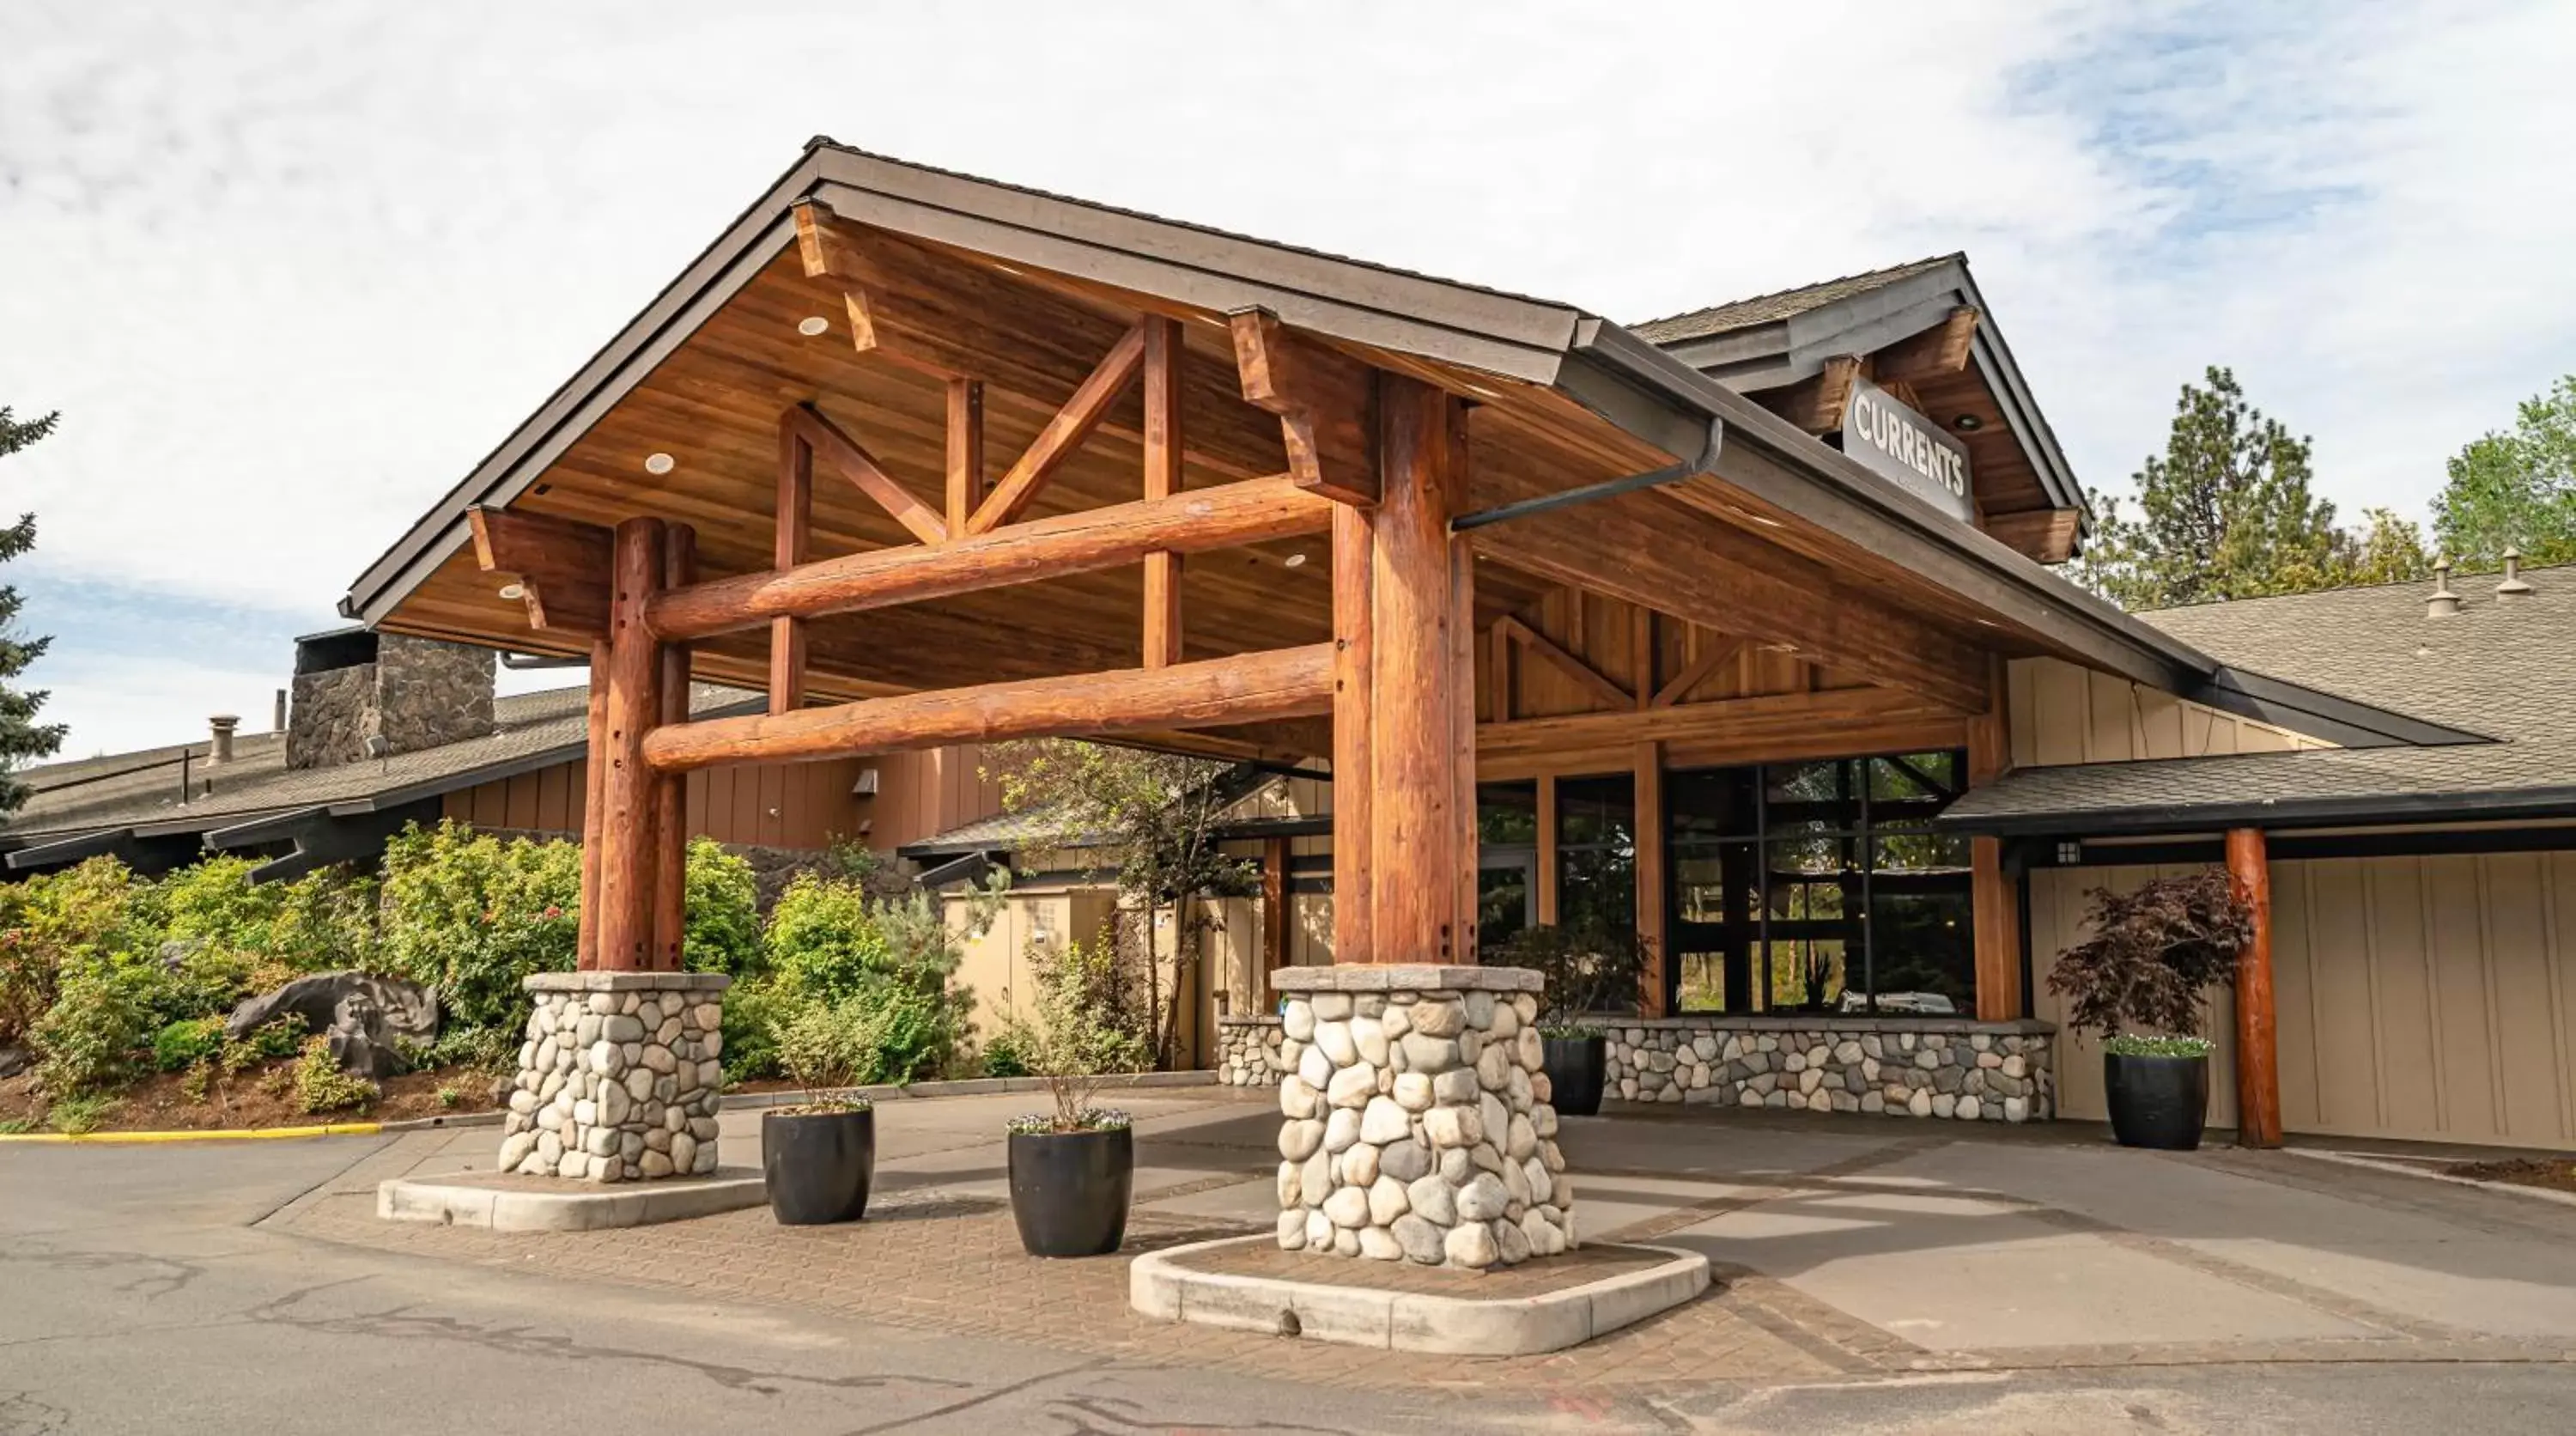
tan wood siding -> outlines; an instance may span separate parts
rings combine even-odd
[[[2174,695],[2052,658],[2018,659],[2009,664],[2013,764],[2018,767],[2117,762],[2332,747],[2333,743],[2178,698]]]
[[[2284,1127],[2294,1132],[2550,1147],[2576,1147],[2576,1072],[2568,1041],[2576,1000],[2576,949],[2561,920],[2576,900],[2576,853],[2507,853],[2274,862],[2275,976]],[[2081,935],[2084,892],[2097,885],[2123,889],[2175,868],[2113,867],[2040,871],[2031,876],[2031,936],[2037,1016],[2059,1021],[2063,1004],[2045,990],[2047,964]],[[2071,1118],[2103,1116],[2098,1046],[2088,1037],[2071,1036],[2059,1057],[2060,1112]],[[2212,1123],[2233,1124],[2232,1006],[2223,992],[2213,1002],[2210,1032],[2220,1045],[2212,1070]]]

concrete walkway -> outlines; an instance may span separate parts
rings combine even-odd
[[[0,1430],[255,1433],[567,1428],[851,1432],[1898,1431],[2099,1430],[2561,1431],[2576,1400],[2576,1208],[2282,1154],[2120,1152],[2083,1133],[1685,1115],[1567,1121],[1586,1233],[1693,1246],[1731,1275],[1719,1291],[1647,1323],[1536,1363],[1417,1357],[1152,1323],[1126,1311],[1126,1261],[1034,1262],[1020,1253],[1007,1210],[1000,1122],[1042,1100],[1015,1095],[882,1104],[880,1191],[864,1224],[780,1230],[759,1210],[630,1231],[517,1236],[376,1221],[373,1188],[383,1177],[486,1165],[496,1131],[174,1148],[39,1148],[0,1154]],[[1200,1090],[1120,1095],[1140,1121],[1139,1195],[1131,1251],[1271,1225],[1275,1122],[1268,1101]],[[758,1117],[728,1118],[729,1160],[756,1161]]]
[[[2078,1132],[2002,1132],[1884,1122],[1640,1117],[1566,1119],[1565,1138],[1586,1239],[1651,1240],[1702,1252],[1734,1282],[1716,1308],[1735,1307],[1749,1329],[1712,1342],[1700,1322],[1655,1322],[1617,1343],[1653,1351],[1569,1353],[1566,1373],[1733,1379],[1813,1374],[2269,1360],[2576,1359],[2576,1208],[2330,1164],[2288,1153],[2151,1154],[2120,1149]],[[1139,1126],[1139,1241],[1269,1230],[1276,1216],[1270,1107],[1226,1092],[1122,1093]],[[1008,1205],[1000,1122],[1039,1100],[1016,1095],[881,1104],[876,1217],[936,1213],[949,1220],[995,1219]],[[354,1201],[386,1175],[478,1168],[491,1160],[488,1131],[413,1137],[318,1189],[281,1220],[311,1219],[344,1239],[393,1240],[352,1219]],[[701,1239],[758,1247],[788,1239],[756,1212],[699,1223]],[[854,1232],[816,1260],[864,1264],[871,1284],[901,1288],[906,1278]],[[758,1114],[725,1118],[728,1164],[757,1162]],[[947,1278],[937,1265],[910,1275],[926,1289]],[[925,1289],[910,1304],[928,1317],[941,1303]]]

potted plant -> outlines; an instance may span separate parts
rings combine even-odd
[[[805,1091],[802,1104],[772,1109],[762,1118],[762,1151],[767,1200],[776,1220],[782,1225],[812,1225],[854,1221],[863,1216],[872,1181],[875,1150],[872,1103],[842,1092],[875,1063],[876,1031],[861,1003],[846,999],[838,1003],[814,1001],[774,1028],[778,1063]]]
[[[1483,959],[1489,965],[1532,969],[1544,975],[1539,1018],[1544,1071],[1549,1083],[1551,1104],[1560,1115],[1596,1115],[1603,1096],[1607,1072],[1606,1035],[1597,1024],[1604,1009],[1615,1003],[1633,1002],[1644,967],[1644,950],[1634,935],[1592,923],[1570,928],[1543,926],[1525,928]]]
[[[1012,1118],[1007,1127],[1007,1168],[1013,1216],[1025,1250],[1034,1257],[1079,1257],[1112,1254],[1123,1242],[1133,1188],[1133,1132],[1128,1115],[1092,1105],[1105,1075],[1143,1067],[1150,1049],[1141,1037],[1117,1025],[1102,989],[1117,978],[1114,948],[1106,938],[1092,943],[1073,942],[1057,954],[1031,953],[1037,976],[1036,1023],[1011,1035],[1023,1061],[1045,1082],[1054,1110]]]
[[[2211,987],[2232,982],[2236,955],[2252,938],[2251,915],[2219,868],[2184,876],[2156,879],[2124,894],[2098,888],[2089,894],[2091,936],[2060,954],[2048,977],[2049,989],[2067,999],[2067,1022],[2103,1036],[2106,1103],[2116,1141],[2125,1146],[2191,1151],[2199,1145],[2206,1120],[2209,1042],[2199,1036],[2203,994]]]

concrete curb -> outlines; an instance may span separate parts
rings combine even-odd
[[[936,1081],[902,1085],[887,1084],[835,1090],[820,1095],[838,1097],[857,1097],[877,1101],[980,1095],[1044,1093],[1047,1083],[1037,1077]],[[1131,1073],[1102,1080],[1101,1090],[1185,1088],[1217,1085],[1217,1074],[1212,1071]],[[728,1093],[722,1097],[725,1110],[752,1110],[802,1104],[808,1097],[800,1090],[760,1093]]]
[[[2284,1153],[2314,1160],[2358,1167],[2520,1197],[2536,1199],[2576,1207],[2576,1194],[2526,1184],[2483,1180],[2454,1176],[2408,1162],[2376,1158],[2349,1153],[2283,1147]]]
[[[1140,1256],[1130,1266],[1130,1307],[1155,1319],[1427,1354],[1497,1356],[1540,1354],[1578,1345],[1694,1299],[1712,1285],[1705,1256],[1666,1247],[1635,1246],[1670,1259],[1652,1267],[1534,1297],[1484,1300],[1394,1292],[1333,1284],[1192,1271],[1181,1263],[1192,1254],[1269,1244],[1275,1239],[1262,1235],[1194,1243]]]
[[[457,1179],[395,1178],[378,1185],[378,1215],[381,1219],[460,1226],[502,1232],[569,1232],[631,1227],[690,1219],[761,1205],[766,1200],[764,1179],[755,1171],[722,1168],[711,1177],[601,1186],[566,1182],[561,1191],[523,1190]]]
[[[94,1132],[75,1134],[53,1133],[0,1134],[0,1144],[68,1144],[133,1145],[266,1140],[289,1140],[336,1136],[374,1135],[394,1129],[386,1124],[368,1122],[312,1125],[280,1128]]]
[[[491,1111],[450,1115],[441,1115],[379,1123],[381,1131],[388,1133],[402,1133],[442,1129],[494,1127],[500,1126],[507,1115],[506,1111],[497,1109]]]

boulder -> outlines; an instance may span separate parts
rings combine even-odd
[[[272,992],[242,1001],[226,1021],[226,1036],[239,1041],[270,1022],[289,1016],[301,1017],[310,1031],[327,1036],[330,1053],[344,1072],[376,1080],[399,1074],[406,1067],[396,1047],[398,1038],[424,1044],[436,1039],[440,1020],[436,996],[429,988],[404,980],[346,971],[311,975],[295,979]]]

